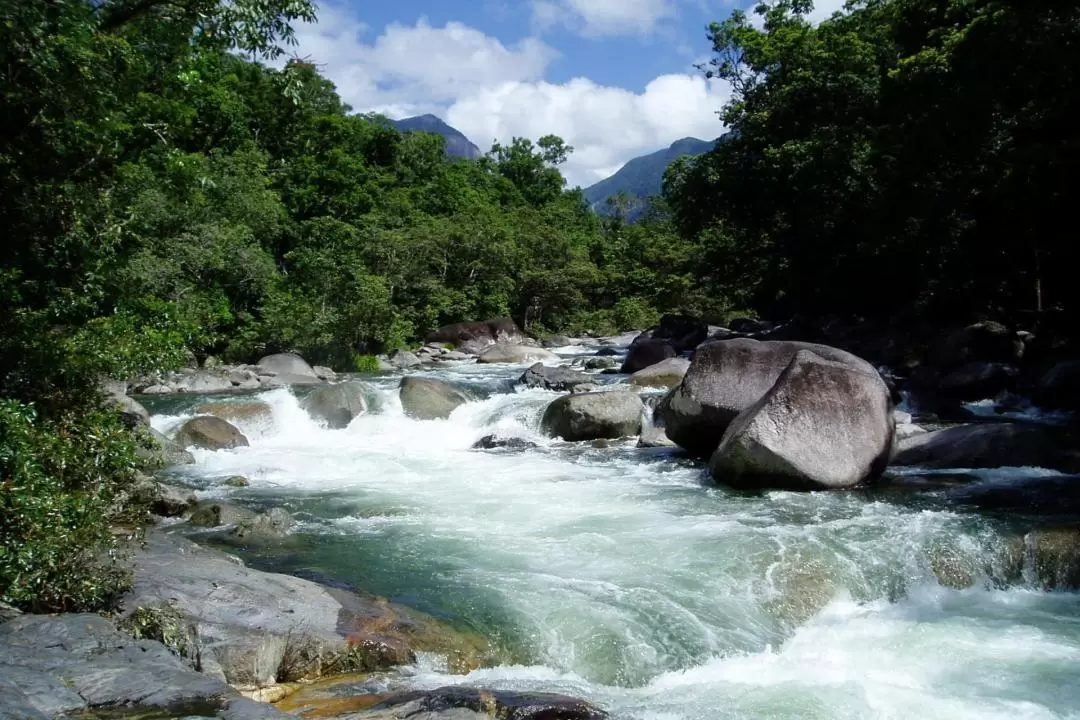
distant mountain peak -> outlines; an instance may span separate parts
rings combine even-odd
[[[622,192],[633,198],[643,199],[661,194],[664,174],[670,164],[679,157],[700,155],[712,149],[717,141],[705,141],[690,136],[675,141],[668,147],[646,155],[633,158],[611,176],[585,189],[583,194],[594,212],[606,215],[609,211],[606,204],[607,199]],[[642,202],[639,209],[643,211],[647,204]]]
[[[446,151],[449,156],[471,159],[479,158],[482,154],[479,148],[474,144],[462,133],[445,122],[434,114],[427,113],[421,115],[393,121],[394,126],[401,132],[428,132],[442,136],[446,142]]]

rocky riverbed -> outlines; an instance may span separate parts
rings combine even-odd
[[[139,397],[173,462],[144,487],[166,519],[134,557],[135,585],[116,617],[18,618],[1,626],[0,664],[19,669],[3,687],[16,717],[41,717],[116,705],[170,706],[165,716],[419,718],[526,718],[905,717],[1067,717],[1080,703],[1072,678],[1080,662],[1080,507],[1072,432],[1062,416],[979,398],[948,406],[976,423],[944,426],[939,403],[929,412],[862,363],[832,351],[778,346],[776,363],[755,357],[767,345],[729,346],[748,367],[730,382],[703,368],[739,366],[716,349],[679,359],[701,341],[699,328],[686,326],[631,345],[633,337],[567,341],[546,355],[500,350],[499,362],[479,363],[462,351],[430,345],[379,374],[215,394],[177,392]],[[456,336],[474,354],[514,339],[498,324]],[[863,404],[823,402],[822,387]],[[878,466],[882,432],[887,434],[889,468]],[[793,424],[770,436],[769,416]],[[847,490],[791,491],[831,483]],[[790,420],[790,408],[802,408],[807,421]]]

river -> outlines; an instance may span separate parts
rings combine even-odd
[[[473,390],[482,400],[465,404],[446,421],[415,421],[404,417],[394,391],[401,375],[369,379],[378,408],[341,430],[326,430],[310,419],[287,388],[254,396],[271,407],[269,417],[237,423],[251,440],[251,447],[221,452],[195,451],[197,464],[183,471],[206,497],[229,498],[252,506],[284,506],[298,519],[300,548],[254,562],[366,589],[486,634],[516,662],[455,677],[434,658],[423,658],[400,682],[418,690],[461,683],[506,689],[560,692],[588,699],[618,718],[645,720],[740,718],[1080,718],[1080,594],[1044,591],[1024,567],[1019,582],[1003,582],[1006,551],[1013,539],[1007,522],[902,493],[735,493],[708,483],[700,466],[664,449],[638,449],[632,441],[604,448],[555,442],[538,434],[539,415],[557,393],[512,388],[523,366],[461,364],[417,374],[446,379]],[[204,397],[156,398],[154,426],[168,432]],[[475,440],[494,433],[537,443],[529,450],[473,450]],[[238,473],[251,479],[248,488],[222,488],[214,479]],[[974,585],[958,590],[941,584],[942,576],[966,576]],[[563,348],[566,359],[591,349]]]

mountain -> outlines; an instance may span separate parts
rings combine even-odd
[[[679,157],[700,155],[712,149],[717,141],[704,141],[696,138],[688,137],[677,141],[669,147],[650,154],[632,159],[613,175],[585,189],[584,195],[593,211],[602,214],[609,214],[605,200],[623,191],[631,197],[641,199],[661,194],[663,175],[670,164]],[[647,203],[635,203],[631,210],[632,215],[640,214],[638,210],[643,211]]]
[[[439,118],[430,114],[425,114],[400,120],[392,121],[399,131],[404,132],[416,131],[432,133],[442,136],[446,141],[446,151],[449,156],[471,159],[479,158],[483,154],[478,147],[474,144],[462,133],[444,122]]]

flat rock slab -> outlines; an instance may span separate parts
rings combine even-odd
[[[478,667],[489,647],[481,639],[458,633],[428,617],[376,597],[329,588],[301,578],[250,569],[228,554],[199,546],[181,537],[154,533],[134,559],[135,570],[133,590],[122,600],[126,616],[142,608],[171,607],[188,625],[191,643],[198,651],[203,671],[240,688],[261,688],[283,681],[315,678],[334,673],[378,670],[415,661],[415,651],[440,652],[459,668]]]
[[[204,702],[217,708],[239,695],[219,679],[196,672],[157,641],[134,639],[118,630],[106,619],[93,613],[54,616],[26,615],[0,625],[0,718],[53,718],[88,708],[139,706],[162,708]]]

